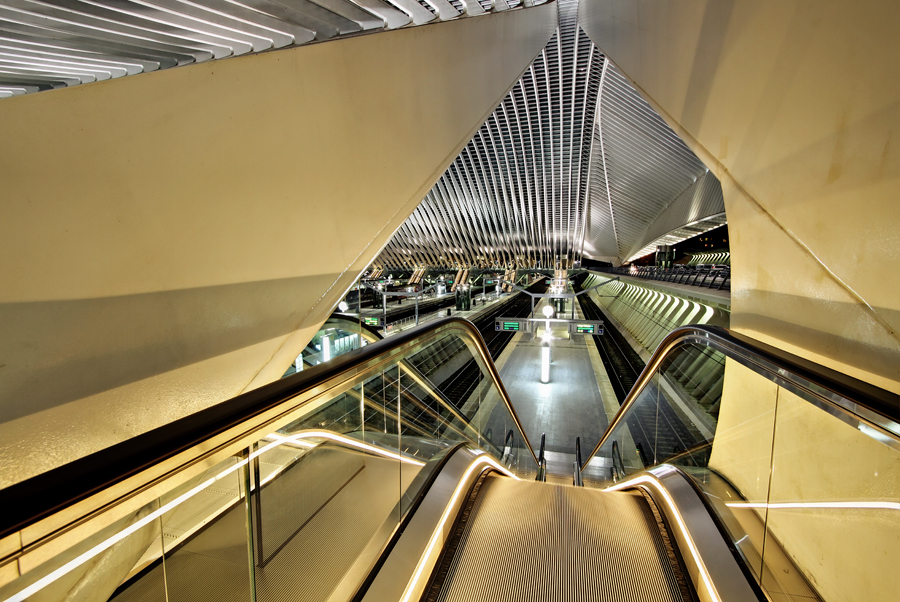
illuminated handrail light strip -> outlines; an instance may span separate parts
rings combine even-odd
[[[491,457],[483,453],[469,465],[459,482],[442,516],[431,537],[424,553],[420,558],[414,573],[404,592],[401,602],[408,602],[416,589],[417,583],[421,578],[429,558],[437,545],[445,525],[450,518],[451,512],[459,497],[464,491],[468,491],[467,481],[471,474],[481,465],[488,464],[512,478],[519,480],[519,478],[510,472]]]
[[[670,509],[687,544],[689,550],[698,568],[702,580],[706,588],[711,600],[718,602],[722,600],[715,587],[696,546],[688,530],[683,518],[670,494],[659,482],[654,474],[645,474],[604,489],[603,491],[617,491],[643,484],[651,486],[663,497]],[[661,474],[667,474],[675,470],[669,467]]]
[[[178,506],[218,481],[235,472],[249,463],[249,461],[286,442],[294,442],[304,445],[306,438],[322,438],[329,439],[407,463],[424,466],[424,462],[410,459],[328,431],[308,431],[287,437],[272,434],[265,438],[277,440],[251,453],[248,458],[242,460],[193,488],[131,525],[88,550],[29,586],[7,598],[4,602],[22,602],[76,568],[100,554]]]
[[[891,510],[900,511],[900,502],[868,501],[833,501],[831,502],[782,502],[776,503],[754,502],[726,502],[726,507],[736,508],[779,509],[860,509]]]
[[[300,443],[300,440],[311,438],[322,438],[334,441],[379,455],[406,463],[424,467],[425,462],[409,458],[397,453],[381,449],[363,442],[328,431],[305,431],[294,435],[286,437],[273,433],[267,438],[273,438],[281,442],[295,442]]]

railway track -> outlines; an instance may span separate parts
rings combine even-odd
[[[661,459],[670,456],[673,451],[688,449],[697,443],[696,434],[685,424],[667,402],[660,403],[659,396],[663,395],[656,382],[651,382],[644,390],[643,397],[637,401],[627,423],[639,456],[645,465],[654,464]],[[620,406],[637,381],[645,366],[643,361],[596,303],[585,294],[578,297],[586,319],[604,321],[604,336],[593,337]]]
[[[500,316],[509,317],[525,317],[531,312],[531,302],[529,296],[523,293],[518,293],[512,301],[493,308],[473,322],[478,329],[485,341],[493,361],[497,359],[512,339],[515,333],[495,331],[494,323],[496,318]],[[465,401],[478,384],[480,375],[480,369],[472,358],[449,377],[440,386],[450,399],[456,401]],[[541,281],[528,288],[529,292],[543,292],[547,286],[545,282]]]
[[[636,382],[645,365],[641,358],[632,348],[595,302],[586,295],[579,295],[578,299],[585,318],[589,320],[604,320],[604,336],[592,337],[596,345],[602,361],[611,381],[612,386],[620,405]]]

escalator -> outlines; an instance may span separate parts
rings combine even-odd
[[[425,590],[422,600],[444,601],[523,599],[630,600],[641,590],[649,600],[690,601],[692,597],[685,571],[652,499],[638,491],[610,492],[516,480],[496,475],[484,475],[476,485]]]
[[[891,600],[895,590],[889,565],[900,551],[900,432],[896,396],[716,327],[685,327],[674,332],[660,345],[594,450],[573,467],[573,486],[545,483],[543,444],[536,451],[527,438],[482,337],[470,322],[451,317],[402,332],[24,482],[0,490],[0,601],[116,600],[120,601],[231,600],[375,601],[536,600]],[[454,377],[462,366],[475,367],[464,389]]]

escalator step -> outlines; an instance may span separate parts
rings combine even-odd
[[[513,600],[656,601],[680,602],[686,599],[683,592],[684,578],[679,579],[679,565],[674,562],[653,512],[645,499],[638,493],[612,492],[520,481],[490,475],[481,485],[468,519],[461,526],[457,545],[448,547],[438,565],[436,577],[422,599],[436,602]]]

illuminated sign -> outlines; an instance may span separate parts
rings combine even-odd
[[[368,326],[379,326],[380,324],[380,319],[376,317],[364,317],[363,320],[364,324]]]
[[[569,322],[568,329],[569,333],[574,334],[597,336],[604,335],[603,322],[601,321],[573,321],[575,320]]]
[[[520,320],[508,318],[497,318],[495,321],[495,331],[514,332],[528,332],[528,320]]]

